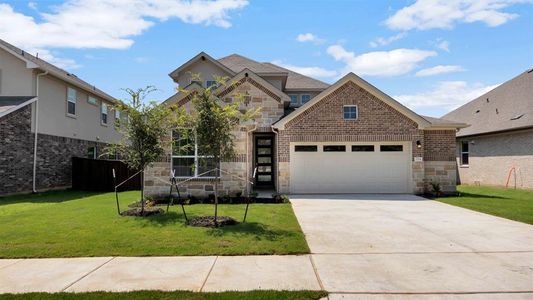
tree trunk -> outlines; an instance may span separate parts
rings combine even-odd
[[[143,168],[140,175],[141,179],[141,193],[140,191],[141,197],[141,215],[145,214],[144,213],[145,204],[144,199],[144,168]]]
[[[219,177],[215,178],[214,188],[215,194],[215,208],[214,223],[215,227],[218,227],[217,219],[218,211],[218,178]]]

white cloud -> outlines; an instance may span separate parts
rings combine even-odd
[[[317,67],[306,67],[296,66],[289,64],[284,63],[281,61],[277,60],[272,62],[274,64],[293,71],[307,76],[314,77],[334,77],[338,75],[338,72],[334,70],[328,70],[323,68]]]
[[[28,7],[34,10],[37,10],[37,3],[32,1],[31,1],[29,2],[28,3]]]
[[[437,65],[437,66],[420,70],[415,74],[416,76],[421,77],[433,76],[434,75],[450,73],[465,71],[465,70],[462,66],[456,65]]]
[[[316,44],[321,44],[325,42],[325,40],[320,38],[315,35],[311,33],[305,33],[303,34],[299,34],[296,38],[297,41],[300,42],[312,42]]]
[[[379,37],[375,39],[369,43],[370,47],[376,48],[374,47],[384,46],[401,39],[403,38],[407,35],[406,32],[402,32],[388,38],[380,37]]]
[[[37,49],[33,48],[29,50],[31,54],[38,55],[39,58],[48,62],[60,68],[70,70],[76,69],[81,67],[81,65],[77,63],[76,62],[75,60],[68,58],[60,57],[54,54],[49,50],[45,49]]]
[[[438,42],[436,46],[438,48],[447,52],[450,52],[449,46],[449,42],[445,40],[441,40],[443,41]]]
[[[434,86],[431,90],[413,94],[395,95],[394,98],[412,109],[429,108],[439,108],[446,111],[450,111],[474,99],[498,86],[499,85],[484,85],[479,83],[471,84],[464,81],[443,81]]]
[[[125,49],[130,47],[134,42],[132,38],[141,34],[157,22],[162,22],[172,19],[178,19],[185,23],[211,25],[227,28],[231,26],[228,13],[234,10],[242,8],[248,4],[248,0],[224,0],[214,1],[200,0],[196,1],[120,0],[68,0],[62,4],[51,8],[53,12],[40,14],[39,20],[14,10],[9,4],[0,4],[0,38],[29,51],[33,49],[68,48],[92,48]],[[35,6],[30,3],[30,7]]]
[[[393,16],[389,17],[385,22],[388,27],[392,29],[403,30],[410,30],[414,29],[425,30],[436,28],[447,29],[451,28],[457,23],[465,23],[482,22],[491,27],[499,26],[517,17],[517,14],[504,12],[501,10],[517,3],[532,3],[533,1],[529,0],[424,0],[418,0],[414,4],[405,7],[396,12]]]
[[[332,56],[335,60],[345,62],[344,73],[353,72],[359,75],[386,76],[393,76],[405,74],[416,68],[418,63],[430,57],[438,55],[435,51],[430,51],[414,49],[404,49],[402,48],[389,51],[382,51],[370,52],[358,55],[353,52],[348,51],[339,45],[332,45],[327,50],[328,54]]]
[[[32,17],[15,11],[9,4],[0,4],[0,37],[22,47],[69,48],[101,48],[122,49],[130,47],[133,43],[132,37],[139,35],[149,28],[154,25],[154,21],[165,21],[172,18],[177,18],[186,23],[197,24],[213,25],[225,28],[230,27],[228,12],[248,5],[246,0],[196,1],[118,0],[70,0],[53,8],[53,13],[41,13],[43,21],[39,22]]]

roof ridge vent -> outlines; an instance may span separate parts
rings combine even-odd
[[[521,118],[523,115],[524,117],[524,113],[520,114],[518,114],[511,118],[510,120],[517,120]]]
[[[526,71],[528,73],[532,73],[533,72],[533,68]]]

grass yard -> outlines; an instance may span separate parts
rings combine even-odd
[[[294,254],[309,253],[309,249],[290,204],[251,204],[246,223],[220,228],[203,228],[186,226],[179,206],[173,206],[169,212],[162,215],[143,218],[137,217],[122,217],[117,215],[114,193],[94,193],[74,191],[57,191],[31,195],[22,195],[0,198],[0,258],[108,256],[159,256],[182,255],[240,255],[263,254]],[[240,221],[243,217],[245,205],[219,205],[219,215],[231,216]],[[213,214],[215,206],[206,204],[185,206],[188,216]],[[126,209],[128,205],[138,199],[139,192],[124,192],[120,194],[121,209]]]
[[[438,201],[497,216],[526,223],[533,224],[533,190],[519,190],[490,187],[468,186],[458,186],[458,191],[461,195],[457,197],[445,197],[437,199]]]
[[[151,299],[172,300],[231,300],[235,299],[246,300],[302,300],[316,300],[326,296],[327,292],[317,291],[260,291],[238,292],[202,293],[179,291],[174,292],[152,291],[137,291],[135,292],[126,292],[120,293],[102,292],[80,293],[56,293],[52,294],[46,293],[10,294],[0,295],[0,299],[11,300],[27,299],[32,300],[51,300],[55,299],[68,300],[89,300],[93,299],[104,300],[110,299],[145,300]]]

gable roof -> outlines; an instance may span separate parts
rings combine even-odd
[[[37,100],[36,96],[0,96],[0,117],[4,117],[3,116],[15,111]]]
[[[249,69],[245,68],[240,72],[227,81],[227,84],[219,87],[213,91],[214,94],[223,96],[231,92],[235,88],[242,83],[243,79],[249,78],[259,85],[256,86],[275,99],[281,102],[290,102],[290,98],[284,93],[262,78]],[[199,84],[191,84],[184,88],[190,92],[188,93],[177,92],[162,103],[165,104],[175,103],[181,104],[185,103],[191,99],[186,99],[190,94],[202,88]],[[186,102],[179,103],[183,101]]]
[[[533,69],[521,74],[451,112],[442,117],[452,121],[462,122],[472,124],[467,128],[461,129],[456,136],[467,136],[495,132],[514,130],[533,127]]]
[[[287,90],[295,90],[293,91],[302,90],[316,90],[320,91],[324,90],[330,86],[330,85],[326,83],[321,81],[301,74],[285,68],[267,62],[262,64],[269,65],[280,70],[287,72],[288,74],[287,82],[285,88]]]
[[[308,109],[345,84],[349,82],[352,82],[364,89],[376,97],[394,108],[399,112],[416,122],[421,129],[426,128],[431,126],[431,122],[425,119],[412,111],[364,80],[353,73],[350,72],[328,88],[294,111],[273,125],[273,128],[280,129],[284,129],[285,124]]]
[[[176,79],[179,75],[179,73],[198,61],[202,60],[206,60],[212,63],[220,68],[229,74],[229,75],[234,76],[234,75],[239,72],[235,72],[229,68],[225,65],[216,60],[206,53],[202,51],[198,54],[186,62],[170,73],[169,74],[170,78]]]
[[[12,45],[0,38],[0,48],[3,49],[9,53],[26,62],[28,68],[37,68],[49,72],[49,74],[67,82],[72,85],[98,96],[111,102],[116,102],[116,99],[108,94],[85,81],[79,78],[75,75],[53,65],[24,51],[19,48]]]
[[[329,84],[276,65],[268,62],[258,62],[238,54],[233,54],[219,59],[220,62],[237,73],[246,68],[261,76],[287,76],[285,87],[286,90],[302,91],[321,91],[327,88]]]

